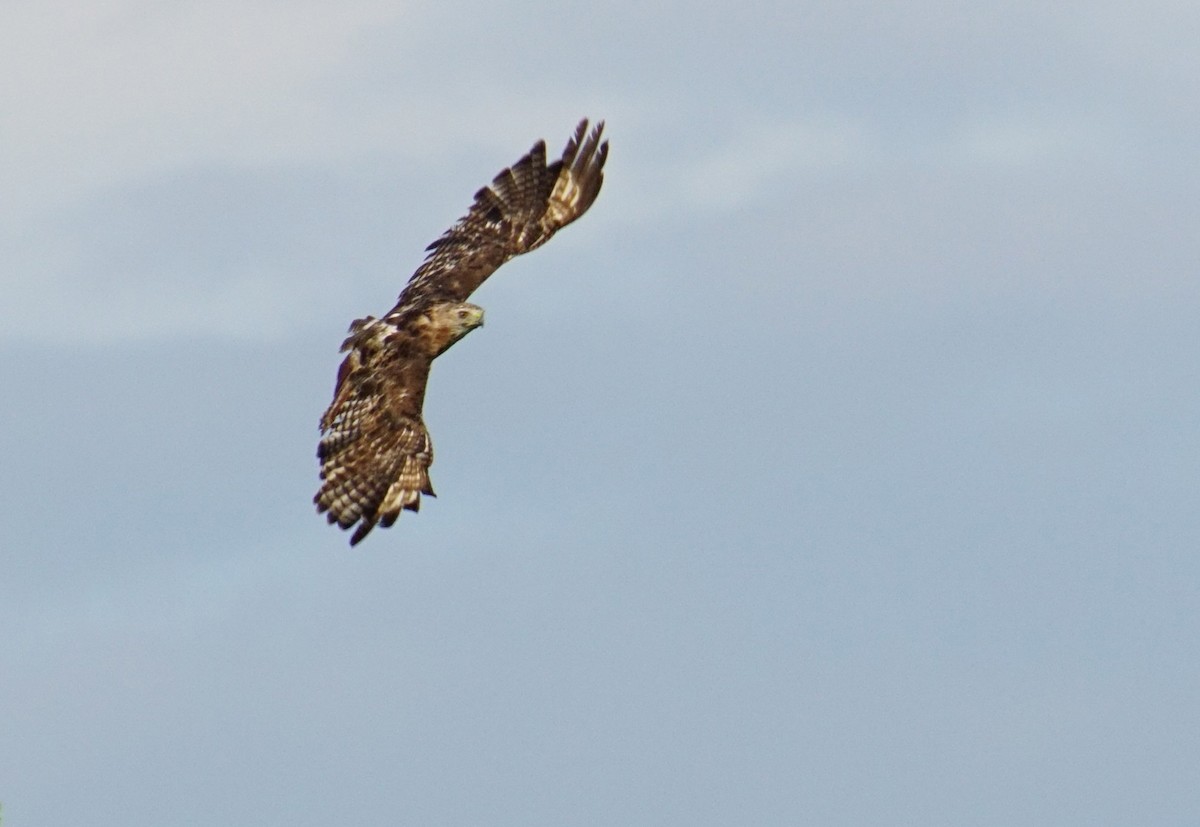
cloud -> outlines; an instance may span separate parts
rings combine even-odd
[[[8,338],[55,344],[95,344],[168,338],[216,337],[250,340],[269,340],[289,334],[298,323],[297,313],[320,306],[321,297],[316,289],[284,284],[278,273],[265,273],[249,269],[216,283],[183,284],[174,279],[132,285],[118,284],[89,289],[60,278],[26,282],[0,310],[0,325]],[[62,312],[76,307],[76,313]]]
[[[471,104],[428,81],[448,64],[441,54],[413,75],[409,62],[436,19],[424,4],[358,0],[335,5],[319,2],[188,3],[150,8],[124,0],[109,0],[76,10],[57,2],[14,10],[0,35],[0,98],[4,101],[0,245],[5,301],[0,309],[0,336],[46,342],[95,342],[181,335],[270,336],[295,327],[332,280],[394,266],[375,245],[384,216],[394,228],[410,205],[422,204],[450,221],[480,183],[538,138],[542,123],[551,145],[564,140],[577,117],[589,113],[572,94],[526,95],[500,77],[477,78],[468,88]],[[439,169],[446,207],[425,196],[419,185],[431,169]],[[482,145],[504,152],[481,167],[453,162]],[[350,189],[360,201],[351,207],[337,199]]]
[[[90,3],[86,9],[39,3],[10,18],[0,39],[0,86],[7,112],[3,129],[6,149],[0,168],[9,188],[9,215],[34,213],[88,190],[133,176],[144,177],[166,169],[215,159],[270,160],[308,155],[329,142],[337,125],[321,118],[315,94],[323,77],[345,56],[359,30],[406,14],[411,6],[360,0],[340,4],[300,3],[281,8],[272,3],[190,3],[150,8],[127,2]]]
[[[615,202],[603,220],[642,223],[648,220],[684,219],[693,214],[717,214],[759,209],[840,180],[856,190],[872,179],[880,182],[918,174],[965,180],[977,175],[999,181],[1015,173],[1028,175],[1075,170],[1123,169],[1133,164],[1118,132],[1103,125],[1069,117],[1039,118],[1034,114],[997,112],[989,116],[964,117],[941,124],[931,132],[916,136],[894,129],[886,120],[830,116],[739,124],[722,136],[689,136],[669,155],[640,153],[638,144],[653,145],[656,138],[644,132],[668,127],[664,123],[638,124],[643,133],[633,135],[615,155],[607,199]],[[633,156],[629,169],[622,169],[622,150]]]
[[[1107,175],[1136,163],[1135,130],[1079,91],[1103,58],[1141,56],[1149,23],[1139,23],[1126,43],[1103,13],[1079,24],[1030,4],[995,29],[993,15],[935,6],[945,25],[933,33],[907,10],[870,18],[830,9],[817,16],[787,15],[782,29],[762,31],[761,15],[781,9],[759,4],[733,22],[709,10],[693,21],[698,39],[642,37],[682,11],[672,4],[639,6],[632,18],[645,24],[610,71],[587,59],[599,46],[577,41],[574,24],[546,21],[546,49],[507,73],[479,72],[512,50],[502,26],[529,25],[538,9],[481,10],[446,35],[460,8],[360,0],[334,6],[319,2],[182,4],[148,10],[125,0],[108,0],[71,13],[60,3],[18,9],[0,36],[0,89],[8,113],[0,128],[6,151],[1,159],[0,250],[6,261],[2,336],[45,341],[89,341],[185,335],[272,336],[306,323],[306,308],[336,280],[338,294],[385,277],[397,290],[423,245],[459,213],[476,187],[541,136],[556,150],[576,117],[607,117],[613,144],[605,196],[582,232],[610,236],[635,226],[684,225],[738,213],[787,211],[816,193],[907,186],[922,176],[996,181],[1075,168]],[[788,96],[743,94],[748,67],[802,80]],[[938,224],[915,192],[862,194],[865,204],[898,199],[916,225]],[[679,94],[681,74],[645,70],[646,59],[666,53],[688,70],[693,96]],[[628,21],[617,10],[589,11],[588,22],[609,35]],[[712,37],[745,51],[745,60],[712,62]],[[852,215],[833,235],[859,238],[861,222]],[[260,203],[255,192],[273,177],[278,197]],[[190,180],[206,175],[225,181],[217,193]],[[1018,71],[999,83],[994,69],[1010,59]],[[1102,32],[1091,53],[1077,48],[1087,32]],[[403,237],[394,229],[419,221],[423,234]],[[89,298],[87,319],[71,314],[81,295]]]
[[[826,173],[854,166],[860,167],[872,161],[875,151],[863,129],[853,123],[817,122],[795,122],[772,126],[757,126],[746,129],[726,144],[715,148],[686,164],[678,172],[679,197],[695,206],[714,209],[733,209],[747,204],[780,183],[807,173]]]

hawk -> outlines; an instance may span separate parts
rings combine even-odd
[[[477,192],[467,213],[427,248],[427,256],[401,293],[395,306],[380,318],[369,316],[354,321],[340,350],[346,354],[338,370],[333,400],[321,418],[318,451],[321,485],[314,499],[318,511],[345,530],[356,526],[349,544],[356,545],[377,525],[389,528],[404,509],[418,512],[422,495],[434,496],[428,471],[434,458],[431,440],[422,418],[423,400],[432,362],[462,337],[483,324],[484,310],[466,301],[475,289],[507,260],[543,245],[557,231],[587,212],[601,188],[609,143],[601,140],[603,121],[590,130],[586,118],[578,124],[560,159],[547,165],[545,142],[539,140],[530,151]]]

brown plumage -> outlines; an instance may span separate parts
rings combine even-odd
[[[547,166],[545,142],[539,141],[526,155],[477,192],[469,212],[427,248],[429,254],[402,291],[395,307],[381,318],[368,317],[354,321],[341,350],[347,353],[339,369],[333,400],[321,420],[318,454],[322,484],[314,499],[318,512],[326,512],[328,521],[346,530],[358,524],[349,542],[354,546],[377,525],[392,526],[402,509],[419,510],[421,494],[434,496],[428,472],[433,458],[432,443],[422,419],[424,393],[432,361],[462,337],[483,323],[483,309],[465,302],[472,292],[503,263],[546,242],[555,232],[587,211],[601,188],[608,144],[600,140],[603,122],[589,132],[587,119],[580,122],[559,160]]]

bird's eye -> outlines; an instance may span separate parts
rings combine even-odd
[[[465,319],[469,315],[466,310],[460,309],[458,312],[458,317],[461,319]]]

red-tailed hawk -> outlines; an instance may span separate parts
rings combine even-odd
[[[403,509],[418,511],[422,494],[434,496],[428,472],[433,459],[431,440],[422,418],[423,399],[432,361],[469,332],[483,324],[483,309],[465,301],[478,286],[507,260],[543,245],[555,232],[587,212],[601,188],[608,144],[601,140],[602,122],[589,132],[587,119],[580,122],[558,161],[547,165],[545,143],[539,140],[526,155],[477,192],[469,212],[427,248],[429,254],[402,291],[394,308],[381,318],[368,317],[354,321],[341,348],[346,354],[338,372],[333,400],[320,421],[321,436],[318,447],[322,484],[314,499],[318,512],[327,512],[327,520],[346,530],[358,524],[349,542],[356,545],[377,525],[391,527]]]

